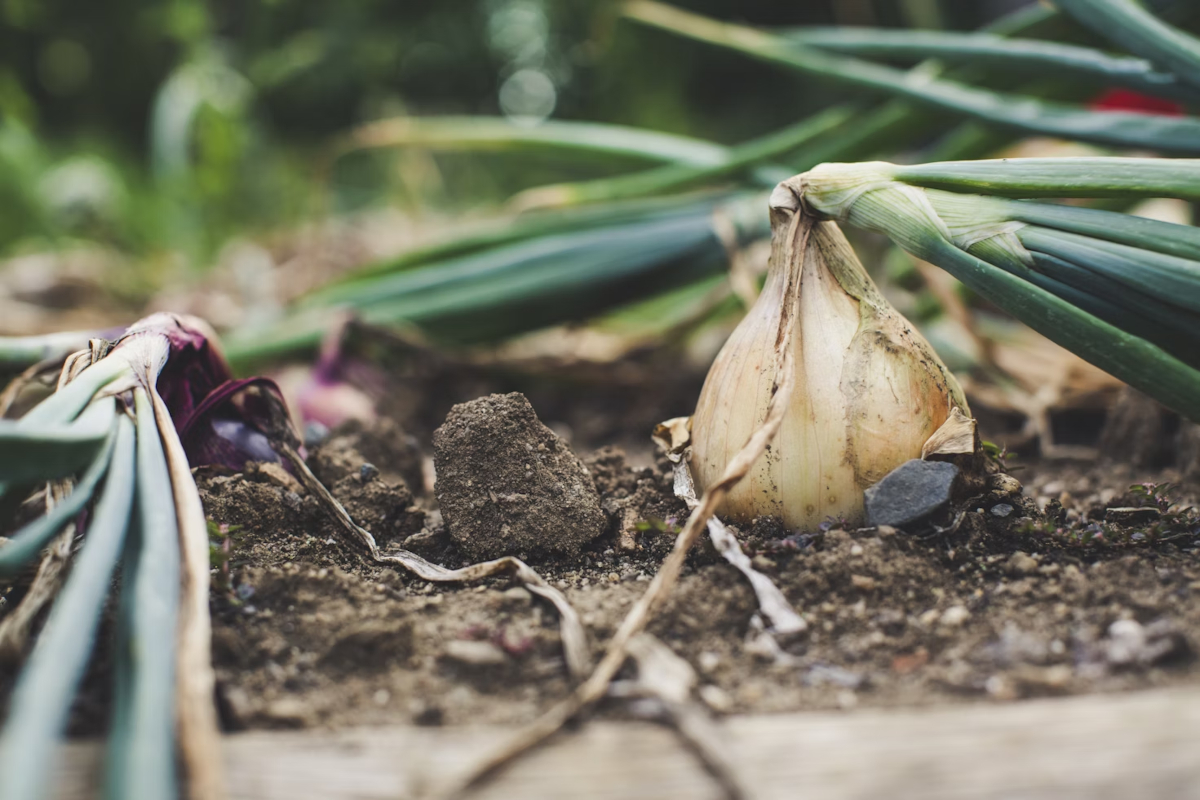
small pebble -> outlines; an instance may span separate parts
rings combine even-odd
[[[359,475],[359,480],[363,483],[367,483],[379,476],[379,469],[370,463],[363,463],[360,468]]]
[[[372,698],[374,703],[378,706],[382,707],[387,705],[391,697],[390,692],[386,689],[379,689],[374,693]]]
[[[877,586],[877,582],[875,578],[868,576],[853,574],[851,576],[851,583],[854,588],[864,591],[869,591],[874,590]]]
[[[474,666],[492,666],[506,663],[507,657],[502,649],[490,642],[470,640],[452,640],[446,644],[444,654],[446,658],[464,664]]]
[[[992,507],[990,511],[992,515],[1001,518],[1005,518],[1013,514],[1014,508],[1011,504],[1005,503],[1001,503]]]
[[[1005,495],[1015,495],[1020,493],[1022,489],[1020,481],[1010,475],[1001,473],[992,476],[989,482],[992,490],[998,494]]]
[[[732,709],[733,705],[733,701],[725,691],[714,685],[710,684],[699,687],[698,694],[700,698],[709,708],[718,713],[726,713]]]
[[[1003,675],[992,675],[986,680],[984,688],[988,695],[997,700],[1005,701],[1014,700],[1019,696],[1016,688],[1012,680]]]
[[[1114,666],[1122,666],[1136,662],[1146,645],[1146,636],[1144,627],[1135,620],[1130,619],[1116,620],[1109,626],[1108,633],[1109,639],[1105,653],[1107,661]]]
[[[941,615],[938,622],[943,626],[948,627],[956,627],[960,626],[970,618],[971,614],[963,605],[955,605],[945,610]]]
[[[304,433],[304,442],[307,447],[314,447],[318,445],[326,439],[329,433],[329,427],[319,422],[311,421],[305,424]]]
[[[532,601],[532,595],[526,588],[517,586],[508,589],[502,593],[503,601],[508,604],[517,605],[529,605]]]
[[[753,568],[761,572],[766,572],[774,570],[776,566],[775,562],[760,553],[752,558],[751,563]]]
[[[312,724],[315,720],[312,710],[302,701],[296,698],[286,697],[270,703],[265,710],[265,715],[275,721],[289,726],[304,727]]]
[[[867,523],[876,526],[882,525],[903,526],[921,523],[944,508],[950,501],[952,484],[959,473],[958,466],[945,462],[924,461],[914,458],[896,468],[864,493]]]
[[[1005,567],[1008,573],[1018,575],[1029,575],[1037,572],[1039,564],[1036,559],[1021,551],[1017,551],[1007,561]]]
[[[717,653],[710,651],[702,651],[698,658],[698,664],[700,671],[706,674],[712,673],[719,666],[721,659]]]

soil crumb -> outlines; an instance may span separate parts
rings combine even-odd
[[[550,556],[576,558],[583,547],[604,531],[606,521],[594,482],[584,465],[558,436],[540,422],[528,400],[518,392],[503,395],[495,394],[454,406],[443,425],[434,432],[433,441],[437,499],[451,537],[468,556],[480,561],[511,555],[538,560]]]

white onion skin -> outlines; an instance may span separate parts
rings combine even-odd
[[[717,481],[728,462],[763,421],[774,378],[773,345],[779,329],[780,305],[788,269],[801,269],[797,322],[792,344],[796,368],[796,387],[786,416],[774,441],[748,475],[732,489],[720,512],[742,523],[760,516],[776,516],[792,529],[813,530],[828,517],[859,525],[863,520],[863,491],[901,463],[920,456],[923,443],[944,423],[954,406],[968,411],[961,389],[922,336],[882,297],[834,222],[814,224],[800,265],[783,263],[781,237],[796,209],[776,208],[772,256],[766,283],[758,300],[727,341],[710,369],[692,420],[692,470],[699,487]]]

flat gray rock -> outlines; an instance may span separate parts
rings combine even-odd
[[[952,463],[914,459],[902,464],[865,492],[866,521],[869,526],[889,525],[896,527],[909,526],[924,521],[946,506],[950,501],[952,485],[959,472],[959,468]]]

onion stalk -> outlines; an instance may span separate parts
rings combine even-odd
[[[823,216],[887,235],[907,251],[950,272],[970,288],[1052,340],[1193,420],[1200,420],[1200,234],[1197,228],[1092,208],[1034,202],[1019,198],[1052,197],[1200,197],[1200,159],[1071,158],[1067,159],[1014,159],[901,166],[881,162],[823,165],[790,181],[810,209]]]

